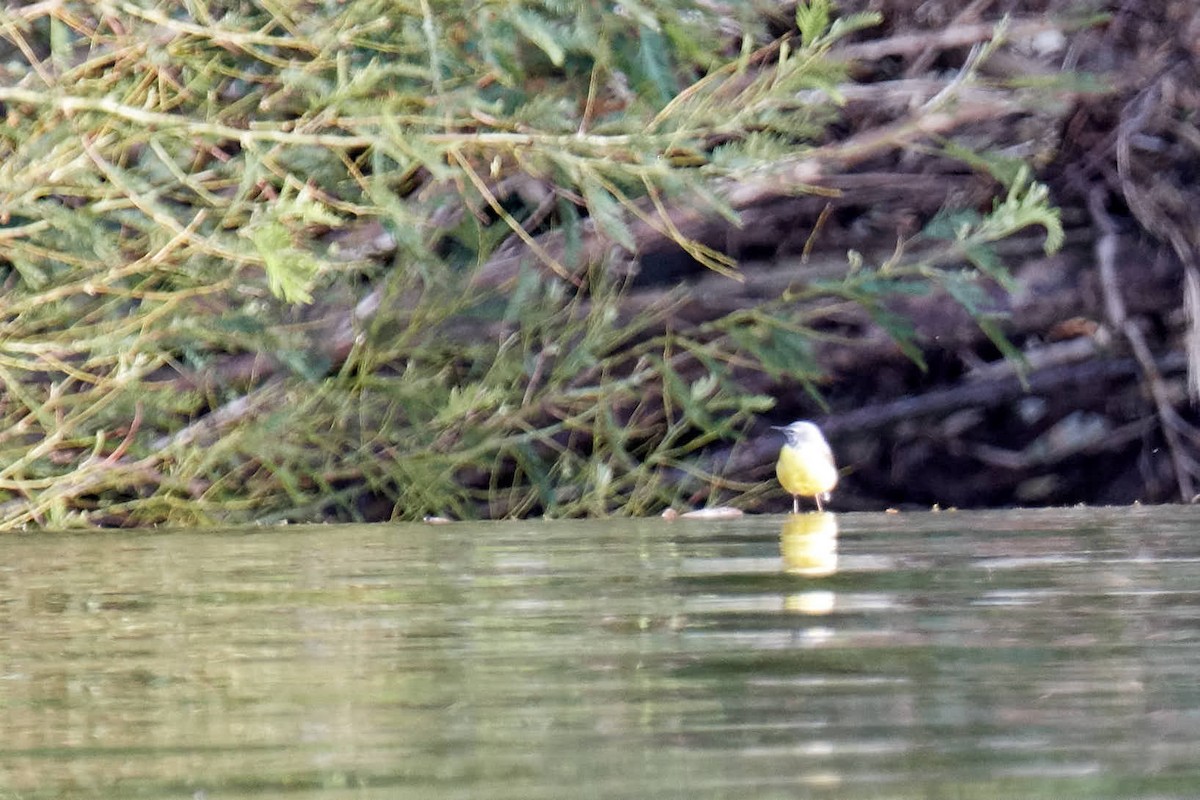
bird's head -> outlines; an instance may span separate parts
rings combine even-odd
[[[808,442],[825,442],[824,437],[817,426],[810,421],[800,420],[785,426],[772,426],[772,428],[783,432],[789,445],[795,446]]]

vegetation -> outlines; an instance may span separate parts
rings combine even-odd
[[[834,324],[849,304],[864,311],[919,363],[913,323],[896,311],[892,299],[943,292],[969,310],[995,345],[1014,355],[988,303],[989,291],[1011,280],[994,244],[1032,225],[1043,228],[1048,251],[1062,241],[1058,218],[1028,168],[955,133],[999,104],[1010,111],[1046,102],[1046,87],[993,87],[979,75],[1006,32],[992,28],[956,73],[888,123],[848,135],[853,45],[882,21],[875,14],[838,14],[827,0],[774,7],[678,0],[609,4],[549,0],[352,2],[68,0],[0,10],[0,279],[0,526],[136,525],[299,520],[655,513],[672,504],[760,500],[759,476],[733,475],[704,453],[738,441],[773,406],[775,389],[800,387],[819,403],[824,369],[814,347],[847,340]],[[836,175],[906,152],[982,177],[993,199],[983,205],[950,202],[882,255],[851,252],[832,273],[792,269],[772,295],[695,321],[679,313],[695,296],[667,282],[651,302],[632,302],[644,253],[669,243],[731,287],[744,279],[739,263],[704,235],[711,224],[752,226],[756,208],[781,197],[837,197]]]

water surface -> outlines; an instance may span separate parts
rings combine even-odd
[[[623,521],[283,528],[225,532],[34,534],[0,537],[0,799],[123,797],[184,798],[667,798],[750,797],[1193,798],[1200,792],[1200,509],[1137,508],[1027,512],[758,517],[732,521]]]

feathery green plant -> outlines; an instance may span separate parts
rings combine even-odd
[[[742,388],[739,376],[755,371],[817,389],[821,368],[810,356],[811,315],[784,298],[683,331],[673,328],[670,304],[626,318],[617,255],[652,235],[672,239],[702,264],[736,278],[737,264],[677,229],[672,209],[740,219],[727,187],[772,177],[791,162],[819,153],[826,130],[838,117],[847,66],[830,55],[836,41],[878,22],[874,15],[837,16],[829,0],[799,3],[795,35],[773,38],[752,4],[723,9],[700,0],[640,0],[611,6],[546,0],[266,3],[240,1],[68,0],[0,9],[0,281],[0,527],[491,515],[649,513],[672,503],[749,487],[695,466],[703,447],[742,435],[772,400]],[[990,278],[1004,279],[989,244],[1030,223],[1058,231],[1042,190],[1021,178],[990,215],[944,219],[928,231]],[[919,358],[900,321],[886,319],[884,297],[923,281],[971,304],[960,269],[931,262],[808,287],[805,298],[850,298],[871,310]]]

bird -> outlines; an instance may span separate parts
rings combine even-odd
[[[819,512],[823,512],[823,500],[828,500],[838,480],[838,473],[830,446],[816,425],[808,420],[800,420],[785,426],[771,426],[784,432],[786,440],[781,449],[775,472],[782,487],[793,496],[793,513],[799,513],[799,497],[804,496],[814,496]]]

